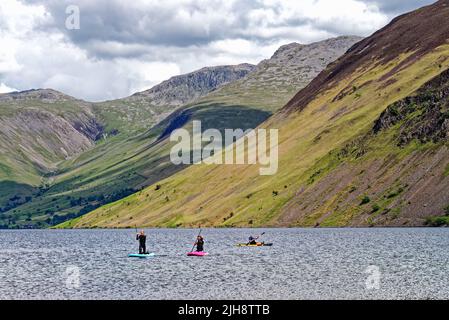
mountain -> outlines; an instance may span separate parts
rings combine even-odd
[[[343,36],[305,45],[296,43],[292,43],[282,46],[274,53],[272,57],[259,63],[253,72],[246,77],[223,87],[197,102],[194,107],[206,103],[219,103],[229,105],[243,105],[267,111],[271,113],[277,110],[290,100],[297,91],[306,86],[329,64],[345,53],[351,46],[364,38],[353,36]]]
[[[102,124],[98,122],[92,111],[92,104],[74,98],[53,90],[46,89],[4,94],[0,95],[0,190],[0,213],[11,210],[30,201],[32,197],[38,195],[48,181],[47,176],[56,169],[58,163],[92,148],[103,132]],[[8,218],[2,214],[2,218]]]
[[[175,166],[169,160],[169,153],[172,145],[167,138],[171,131],[180,127],[184,127],[191,131],[189,124],[193,119],[202,121],[203,129],[214,128],[222,130],[226,128],[254,128],[271,116],[273,112],[280,108],[300,89],[306,85],[322,70],[330,63],[346,52],[353,45],[363,38],[357,37],[340,37],[306,45],[294,43],[282,47],[269,59],[262,61],[248,76],[220,88],[193,103],[183,106],[169,116],[147,133],[147,137],[158,137],[157,141],[151,145],[147,143],[147,138],[141,140],[145,143],[145,148],[139,148],[133,143],[127,143],[133,147],[133,152],[129,154],[126,161],[121,161],[115,165],[107,165],[106,167],[114,170],[113,174],[125,174],[119,177],[115,177],[114,181],[128,181],[127,186],[135,186],[139,188],[150,185],[183,169],[183,166]],[[104,156],[95,161],[88,161],[89,169],[83,168],[83,172],[93,171],[97,173],[102,171],[103,163],[108,156]],[[103,180],[100,189],[111,184]]]
[[[95,104],[95,109],[97,113],[101,115],[101,119],[106,123],[109,130],[115,132],[122,131],[131,132],[148,130],[152,126],[161,121],[175,110],[181,106],[194,101],[223,86],[245,77],[255,69],[255,66],[250,64],[235,65],[208,67],[189,73],[173,77],[145,91],[136,93],[129,97],[101,103]]]
[[[161,138],[166,138],[173,130],[183,127],[188,130],[192,130],[189,124],[194,120],[202,121],[203,131],[211,128],[220,130],[240,128],[244,130],[254,128],[267,119],[289,101],[294,94],[309,83],[330,63],[345,53],[348,49],[363,38],[353,36],[343,36],[305,45],[290,43],[279,48],[270,59],[263,60],[248,76],[220,88],[190,104],[185,105],[174,112],[155,127],[155,131],[159,130]],[[165,156],[169,154],[170,149],[166,148]]]
[[[273,112],[281,107],[317,73],[329,63],[337,58],[361,38],[355,37],[344,37],[305,46],[293,43],[254,68],[248,65],[238,65],[235,72],[241,75],[248,70],[252,70],[246,77],[229,83],[214,90],[202,98],[178,108],[170,115],[149,130],[143,129],[144,119],[149,123],[154,120],[156,116],[150,119],[138,115],[138,111],[143,110],[137,105],[128,104],[126,100],[150,94],[136,95],[118,102],[107,102],[94,105],[94,110],[104,127],[105,137],[96,142],[95,146],[77,156],[58,163],[57,170],[52,172],[50,181],[43,190],[30,201],[5,212],[0,224],[11,226],[43,226],[55,224],[86,213],[102,205],[115,201],[182,170],[183,166],[175,166],[170,161],[169,156],[171,144],[166,137],[174,128],[185,125],[185,119],[201,119],[206,127],[222,128],[253,128],[268,118]],[[206,68],[197,73],[192,74],[190,78],[197,78],[206,84],[197,86],[210,89],[220,81],[232,77],[221,73],[224,68],[211,68],[222,75],[205,75]],[[278,83],[289,82],[289,87],[281,90]],[[262,94],[270,97],[259,101],[255,99]],[[293,73],[298,70],[302,73],[304,68],[304,76]],[[162,95],[163,89],[152,90]],[[118,113],[110,112],[111,105]],[[169,85],[165,84],[158,88],[165,88]],[[169,96],[169,91],[164,95]]]
[[[62,226],[69,227],[191,226],[406,226],[441,225],[449,223],[449,130],[448,100],[449,38],[449,1],[445,0],[398,17],[382,29],[351,47],[347,53],[330,65],[307,86],[301,90],[279,111],[263,123],[260,128],[279,129],[279,171],[272,176],[260,176],[258,165],[195,165],[126,198],[98,209]]]
[[[174,77],[147,91],[127,98],[101,103],[91,103],[77,99],[51,89],[42,89],[4,94],[0,94],[0,149],[2,153],[0,159],[0,227],[15,225],[16,214],[22,214],[24,224],[31,225],[33,216],[41,209],[48,214],[55,212],[64,207],[51,198],[50,203],[55,205],[42,205],[42,201],[47,201],[46,195],[51,187],[59,182],[61,176],[74,178],[66,172],[74,170],[88,155],[97,158],[101,156],[104,149],[115,150],[140,133],[144,132],[179,107],[182,100],[190,101],[248,74],[255,67],[249,65],[243,65],[206,68],[189,74]],[[19,207],[30,207],[25,216]],[[74,202],[69,196],[65,196],[68,203]],[[120,197],[122,190],[114,197]],[[75,162],[74,168],[69,166]],[[114,154],[117,159],[121,156]]]
[[[92,112],[91,104],[68,96],[53,90],[32,90],[18,93],[0,94],[0,148],[2,152],[0,175],[1,179],[27,183],[27,178],[36,182],[40,179],[39,176],[49,172],[55,168],[56,163],[91,148],[102,133],[102,125],[96,121],[95,116]]]

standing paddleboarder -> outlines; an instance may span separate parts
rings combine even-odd
[[[147,254],[146,247],[146,236],[143,229],[142,231],[141,229],[140,233],[137,233],[136,238],[139,242],[139,254]]]

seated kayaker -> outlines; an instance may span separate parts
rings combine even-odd
[[[204,250],[204,238],[202,236],[198,236],[196,241],[195,243],[196,249],[197,247],[196,251],[199,252],[203,252]]]
[[[136,240],[140,241],[139,242],[139,254],[147,254],[146,247],[146,236],[143,230],[141,230],[136,236]]]
[[[252,234],[249,238],[249,240],[248,244],[251,245],[257,245],[257,239],[260,237],[253,237]]]

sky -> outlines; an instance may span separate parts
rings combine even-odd
[[[308,43],[342,35],[368,36],[385,25],[398,15],[435,2],[431,0],[190,0],[0,0],[0,93],[37,88],[52,88],[87,101],[103,101],[127,96],[133,93],[147,89],[175,75],[186,73],[208,66],[247,63],[255,64],[271,56],[278,47],[291,42]]]

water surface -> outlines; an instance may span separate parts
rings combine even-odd
[[[0,299],[380,299],[449,299],[449,229],[410,228],[398,229],[370,229],[207,229],[203,231],[206,241],[205,249],[211,254],[204,258],[186,256],[196,235],[197,230],[147,229],[148,247],[158,256],[147,259],[127,259],[127,254],[138,250],[134,230],[0,230]],[[255,234],[266,231],[265,241],[274,243],[274,247],[250,248],[235,248],[236,242],[245,242],[248,234]]]

